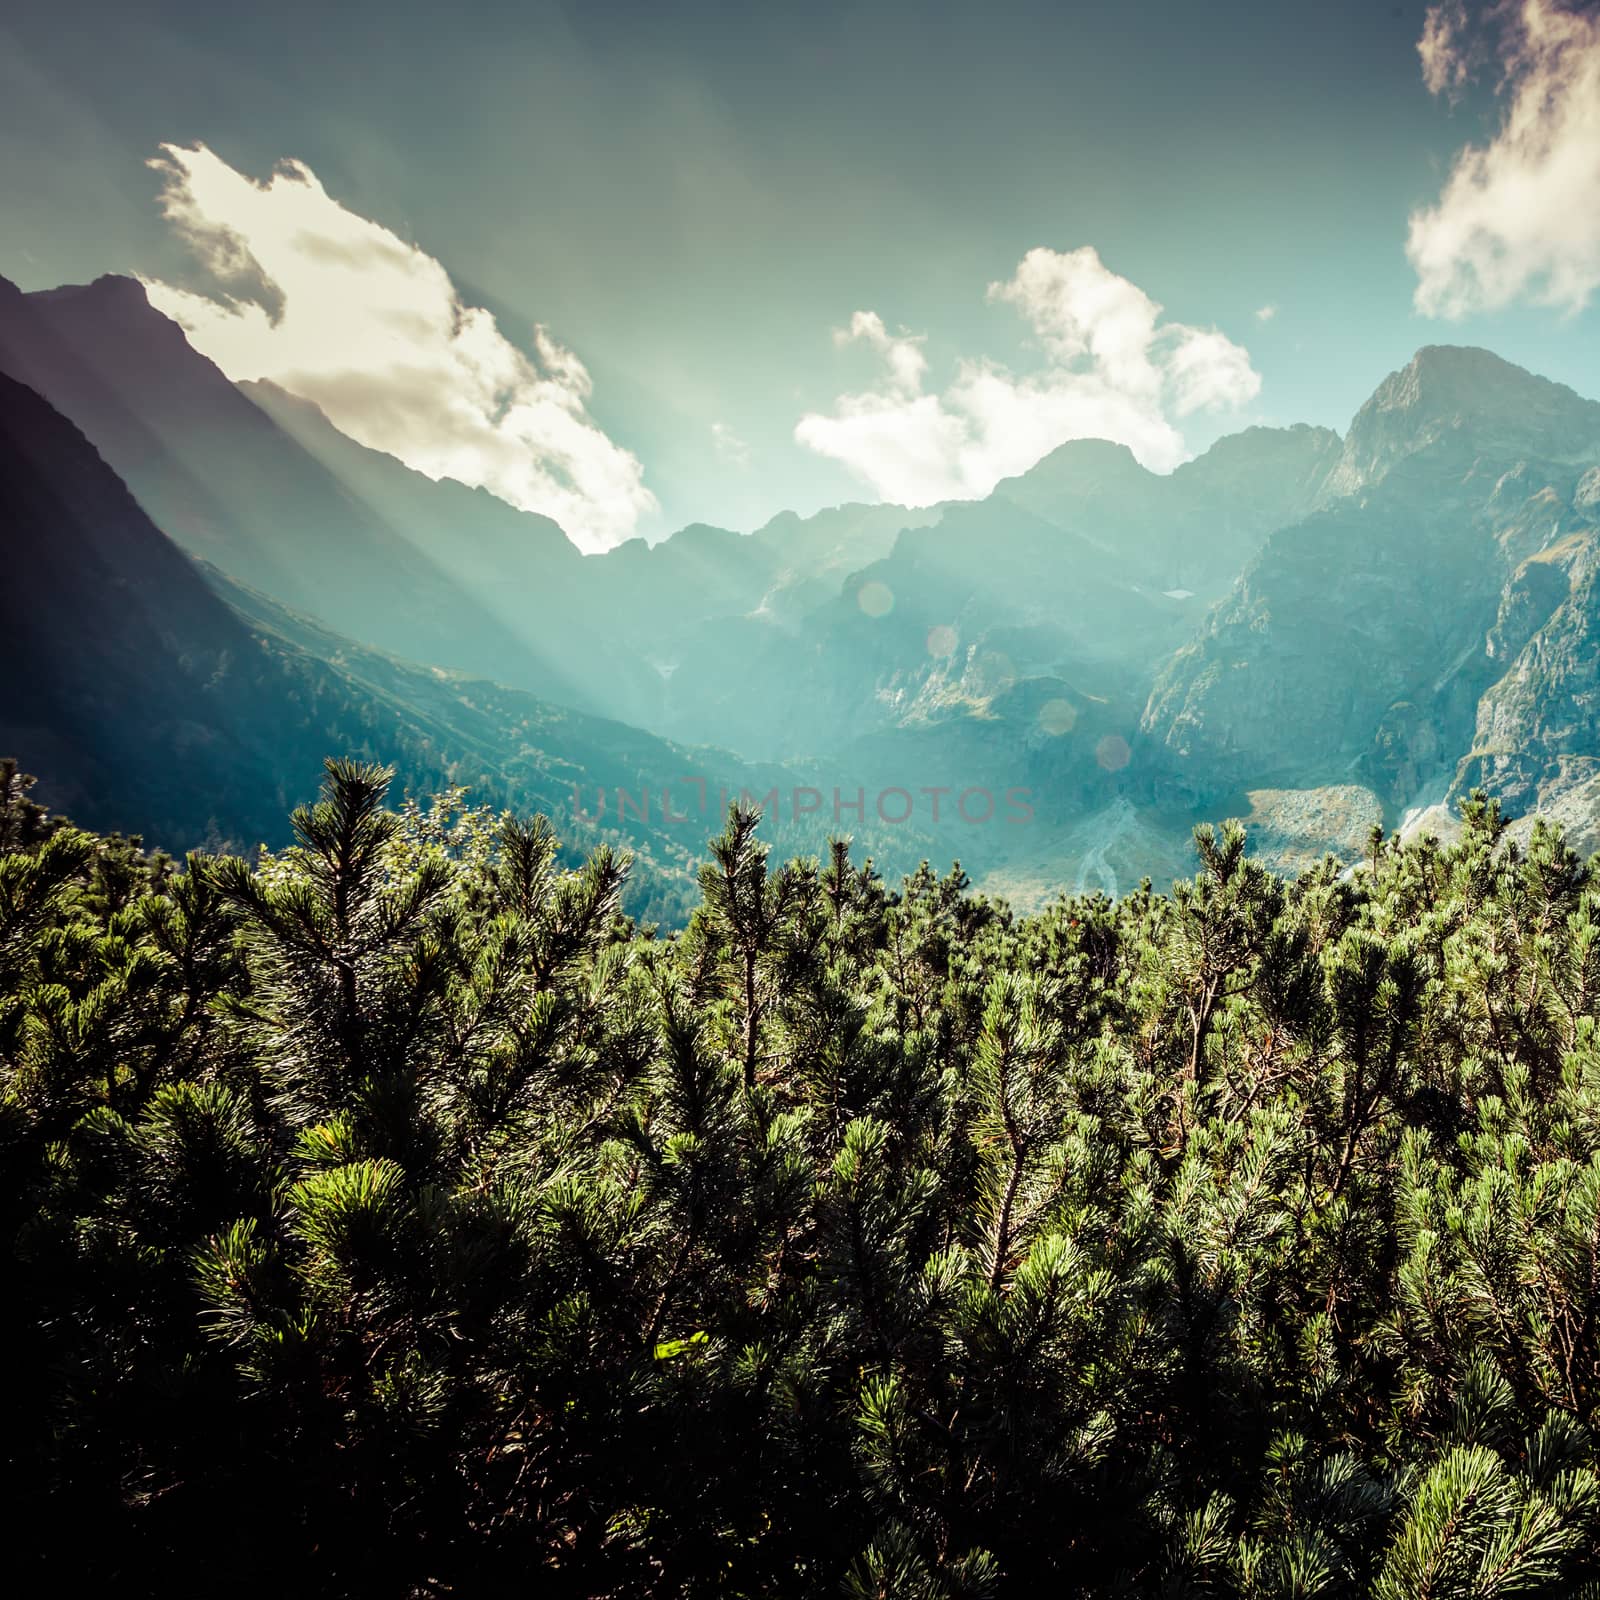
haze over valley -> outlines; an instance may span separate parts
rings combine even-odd
[[[1109,440],[1070,440],[978,499],[779,514],[750,534],[702,525],[584,555],[553,521],[354,441],[312,403],[267,382],[232,383],[130,279],[107,277],[77,289],[0,292],[8,470],[28,509],[8,523],[17,574],[5,601],[18,674],[39,674],[61,701],[10,699],[3,738],[64,810],[168,844],[273,842],[330,740],[402,764],[416,789],[461,782],[482,802],[544,807],[581,841],[597,826],[669,871],[686,872],[711,813],[662,803],[662,792],[688,776],[765,798],[786,842],[838,828],[864,838],[889,871],[957,856],[977,882],[1028,906],[1065,889],[1119,891],[1182,873],[1195,821],[1243,815],[1264,858],[1291,870],[1331,853],[1355,862],[1373,824],[1450,830],[1452,807],[1481,784],[1519,813],[1560,815],[1580,844],[1595,843],[1598,737],[1587,689],[1600,497],[1600,404],[1472,347],[1428,346],[1380,383],[1346,429],[1247,427],[1161,475]],[[259,678],[261,658],[316,688],[275,690]],[[99,556],[67,557],[63,528],[80,528]],[[113,725],[136,739],[113,769],[104,730]],[[90,508],[113,504],[121,534]],[[175,783],[175,760],[206,777]]]

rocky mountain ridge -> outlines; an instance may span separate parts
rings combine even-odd
[[[1199,804],[1249,783],[1278,782],[1307,787],[1356,780],[1372,788],[1391,817],[1437,796],[1455,800],[1481,782],[1517,809],[1548,806],[1590,778],[1600,725],[1588,709],[1594,665],[1596,552],[1600,529],[1600,405],[1480,351],[1430,347],[1385,381],[1355,419],[1311,518],[1274,533],[1206,623],[1159,674],[1140,724],[1149,784],[1178,786]]]

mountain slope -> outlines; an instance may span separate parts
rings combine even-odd
[[[660,704],[660,679],[628,641],[608,629],[606,578],[596,557],[585,557],[552,519],[517,509],[485,490],[447,479],[431,479],[386,453],[363,446],[337,430],[318,407],[268,382],[245,382],[237,387],[338,482],[344,491],[452,578],[481,610],[540,659],[542,692],[566,703],[638,723],[653,720]],[[384,644],[405,654],[426,657],[423,641]],[[609,638],[604,652],[597,649],[597,637]],[[270,585],[257,585],[283,599]]]
[[[336,477],[344,488],[451,572],[476,600],[514,630],[538,640],[551,655],[582,666],[583,698],[614,716],[646,724],[661,721],[671,696],[664,677],[704,631],[755,613],[792,622],[837,595],[844,576],[888,553],[900,529],[937,520],[938,510],[915,512],[892,506],[843,505],[803,519],[784,512],[751,535],[693,523],[653,545],[636,538],[605,552],[584,556],[550,519],[515,509],[491,494],[447,479],[430,480],[390,456],[358,444],[335,429],[317,407],[269,383],[242,383],[238,388]]]
[[[1319,504],[1327,474],[1338,458],[1342,441],[1330,430],[1300,425],[1288,428],[1253,427],[1221,439],[1201,455],[1163,476],[1145,470],[1125,447],[1096,439],[1066,442],[1023,475],[1001,482],[995,495],[1093,543],[1157,591],[1185,589],[1206,597],[1224,592],[1269,534],[1279,527],[1300,520]]]
[[[612,837],[640,858],[632,908],[671,919],[688,904],[704,839],[716,830],[718,789],[761,795],[799,781],[776,769],[752,767],[718,751],[694,750],[482,680],[408,663],[353,643],[216,573],[209,579],[162,534],[81,432],[31,389],[0,374],[0,519],[5,581],[0,587],[0,748],[40,775],[40,797],[90,826],[138,831],[167,848],[284,841],[286,810],[313,795],[324,755],[349,754],[396,764],[401,785],[423,794],[463,782],[477,801],[547,812],[571,846]],[[618,828],[616,790],[651,805]],[[684,778],[701,779],[710,798],[704,809],[693,809]],[[673,819],[662,815],[660,793],[676,785]]]
[[[1358,495],[1383,479],[1392,467],[1408,457],[1427,454],[1444,480],[1458,481],[1475,469],[1480,477],[1493,463],[1540,462],[1567,464],[1591,462],[1600,422],[1600,403],[1583,398],[1566,386],[1531,373],[1486,350],[1477,347],[1431,346],[1421,348],[1407,365],[1385,378],[1354,418],[1327,486],[1330,495]]]
[[[452,570],[449,550],[423,548],[301,446],[189,344],[180,327],[150,307],[141,284],[109,276],[89,285],[25,295],[0,278],[0,368],[39,392],[82,429],[156,522],[187,551],[346,633],[379,646],[499,679],[581,705],[587,699],[582,670],[557,647],[548,648],[473,597]]]
[[[283,708],[263,688],[256,653],[244,624],[219,604],[188,560],[153,528],[138,505],[78,432],[31,390],[0,373],[0,515],[5,580],[0,590],[0,746],[46,777],[45,796],[94,825],[145,829],[165,842],[188,844],[224,830],[246,841],[267,827],[286,796],[247,731],[253,720],[269,721]],[[280,744],[291,761],[311,759],[279,721]],[[221,722],[209,705],[225,692],[233,713]]]
[[[1518,805],[1551,796],[1594,744],[1595,726],[1581,711],[1593,603],[1590,542],[1600,524],[1592,463],[1600,459],[1600,405],[1479,351],[1429,347],[1384,382],[1356,417],[1326,485],[1328,509],[1273,535],[1227,598],[1159,676],[1141,723],[1151,782],[1205,801],[1253,783],[1365,783],[1395,812],[1484,779]]]
[[[232,384],[128,278],[105,277],[92,284],[25,295],[0,278],[0,367],[30,384],[79,425],[165,530],[188,551],[257,590],[380,649],[495,678],[583,709],[652,724],[662,719],[665,673],[702,625],[755,612],[768,601],[793,615],[832,597],[845,573],[885,553],[900,527],[933,516],[887,507],[842,507],[806,520],[780,517],[754,537],[693,524],[653,547],[638,539],[587,559],[550,519],[520,511],[482,490],[430,478],[337,432],[318,408],[268,383]]]
[[[1060,680],[1074,687],[1077,708],[1110,705],[1115,737],[1131,739],[1157,669],[1193,632],[1208,597],[1224,593],[1242,561],[1285,519],[1303,516],[1315,503],[1340,441],[1327,429],[1255,429],[1225,441],[1167,478],[1147,472],[1123,446],[1095,440],[1072,441],[982,501],[949,504],[900,531],[891,548],[797,617],[772,608],[702,626],[685,648],[667,689],[664,728],[681,737],[716,737],[773,760],[840,747],[908,726],[946,725],[963,713],[988,719],[996,686]],[[1074,752],[1083,778],[1097,793],[1103,772],[1094,742],[1078,736],[1055,747]]]
[[[1597,467],[1581,479],[1563,523],[1572,530],[1520,564],[1505,587],[1498,616],[1485,650],[1506,669],[1479,702],[1471,747],[1456,778],[1456,793],[1480,784],[1503,798],[1513,810],[1563,812],[1572,820],[1600,818],[1600,471]]]

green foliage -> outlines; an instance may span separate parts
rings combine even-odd
[[[702,874],[703,905],[680,937],[637,932],[618,912],[628,862],[603,849],[570,871],[548,826],[442,800],[386,810],[386,771],[333,761],[320,803],[295,813],[296,846],[253,863],[193,855],[182,868],[44,818],[9,768],[0,777],[0,1241],[6,1275],[4,1483],[17,1585],[113,1593],[676,1595],[1426,1597],[1593,1594],[1600,1583],[1600,875],[1542,826],[1518,849],[1494,805],[1474,799],[1456,847],[1373,836],[1368,864],[1280,881],[1251,861],[1237,826],[1199,835],[1200,874],[1171,895],[1068,900],[1025,920],[923,867],[892,893],[841,839],[817,862],[770,868],[753,812],[735,806]]]

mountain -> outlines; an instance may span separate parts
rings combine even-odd
[[[27,294],[0,278],[0,366],[44,395],[86,433],[163,529],[190,553],[251,587],[377,648],[495,679],[583,709],[641,723],[669,724],[667,677],[701,627],[756,613],[794,617],[832,597],[845,574],[885,553],[900,529],[938,515],[882,506],[844,506],[804,520],[785,514],[752,536],[694,524],[653,546],[640,539],[586,558],[550,519],[513,508],[486,491],[427,476],[338,432],[317,407],[265,381],[233,385],[128,278],[105,276],[91,284]]]
[[[1037,890],[1074,877],[1106,886],[1179,862],[1193,820],[1237,810],[1288,866],[1332,848],[1350,857],[1373,820],[1429,819],[1481,782],[1517,809],[1542,808],[1600,836],[1600,734],[1594,664],[1600,640],[1600,405],[1479,350],[1429,346],[1380,384],[1343,436],[1316,427],[1246,428],[1165,476],[1147,472],[1123,445],[1073,440],[980,500],[924,508],[844,505],[804,518],[785,512],[750,535],[702,524],[584,556],[554,523],[350,441],[315,407],[267,383],[231,385],[127,279],[27,296],[0,281],[0,362],[55,402],[121,472],[152,520],[206,565],[213,599],[315,701],[311,677],[330,672],[355,723],[380,704],[431,774],[457,763],[500,793],[534,793],[552,770],[638,774],[622,734],[598,735],[599,719],[649,730],[669,765],[685,747],[719,747],[724,771],[755,764],[819,788],[1028,790],[1035,826],[1019,834],[940,828],[885,839],[890,856],[956,847],[973,868]],[[238,661],[240,646],[153,614],[149,626],[182,643],[180,662]],[[266,701],[221,730],[256,781],[281,771],[243,751]],[[85,683],[64,675],[61,726],[91,728]],[[251,811],[242,781],[215,823],[280,813],[275,788]],[[179,704],[170,680],[154,703]]]
[[[520,618],[505,605],[492,609],[471,592],[463,571],[483,573],[476,531],[490,524],[479,501],[464,519],[460,550],[448,531],[459,505],[423,502],[415,487],[429,481],[406,471],[417,514],[394,518],[407,493],[385,494],[375,486],[382,473],[339,472],[354,459],[350,451],[333,467],[316,457],[191,346],[179,326],[150,306],[140,283],[107,276],[89,285],[25,294],[0,278],[0,368],[39,392],[82,429],[160,527],[191,554],[371,645],[497,679],[577,705],[592,705],[585,662],[559,633],[547,639],[528,617],[542,609],[537,582],[518,584],[534,562],[524,558],[504,571],[499,593],[521,599]],[[547,562],[563,559],[545,519],[528,519],[523,535]],[[491,525],[502,556],[518,542],[501,521]],[[431,537],[420,536],[417,523],[432,514]]]
[[[1182,604],[1126,583],[1115,562],[1096,548],[1012,506],[997,501],[947,506],[939,522],[903,533],[888,556],[851,574],[836,595],[791,626],[760,615],[700,632],[672,677],[669,727],[681,737],[704,737],[710,727],[722,727],[735,746],[774,760],[827,749],[899,726],[970,710],[982,716],[994,685],[1043,674],[1070,677],[1095,694],[1134,692],[1127,653],[1143,648],[1154,655],[1176,646],[1186,632]]]
[[[237,388],[339,483],[344,493],[402,537],[455,583],[484,614],[538,655],[537,683],[503,672],[494,675],[541,691],[556,699],[625,720],[644,722],[655,718],[660,704],[660,678],[628,641],[609,629],[603,598],[605,584],[596,567],[551,519],[515,508],[487,491],[444,478],[433,480],[386,453],[359,444],[335,428],[317,406],[267,382],[245,382]],[[416,643],[389,646],[429,659]]]
[[[863,754],[874,738],[889,738],[898,751],[962,738],[954,723],[998,718],[994,695],[1031,682],[1044,687],[1024,695],[1047,704],[1065,698],[1095,737],[1052,735],[1052,759],[1078,771],[1084,796],[1100,794],[1106,769],[1096,753],[1101,735],[1131,740],[1157,670],[1196,629],[1208,598],[1223,594],[1244,560],[1286,519],[1302,516],[1315,504],[1340,442],[1326,429],[1249,429],[1166,478],[1146,471],[1125,447],[1091,439],[1068,443],[982,501],[947,504],[900,532],[882,557],[851,572],[826,598],[796,617],[767,609],[699,628],[684,651],[668,685],[665,728],[681,738],[718,737],[769,760],[844,748]],[[1017,735],[1025,746],[1037,730],[1023,727]]]
[[[1002,852],[985,836],[971,859],[1036,887],[1084,875],[1105,884],[1173,863],[1193,821],[1231,810],[1246,815],[1276,861],[1292,868],[1330,850],[1353,859],[1373,821],[1394,823],[1483,783],[1515,809],[1542,808],[1600,843],[1600,732],[1595,661],[1600,651],[1600,405],[1478,350],[1430,346],[1381,384],[1341,438],[1325,428],[1249,429],[1163,477],[1147,473],[1122,446],[1075,440],[979,502],[941,507],[937,521],[902,531],[888,555],[848,576],[839,593],[786,627],[756,615],[702,629],[671,679],[679,736],[721,737],[772,760],[829,749],[835,765],[876,782],[991,780],[1030,788],[1038,825]]]
[[[1487,472],[1492,461],[1576,463],[1592,460],[1599,404],[1562,385],[1532,374],[1486,350],[1473,347],[1433,346],[1421,348],[1407,365],[1386,378],[1354,418],[1326,487],[1332,495],[1358,495],[1381,481],[1402,460],[1423,454],[1443,477],[1458,481],[1474,471]]]
[[[43,775],[50,801],[98,825],[145,829],[164,840],[186,844],[225,832],[245,842],[266,828],[284,800],[282,778],[265,759],[259,730],[274,727],[279,750],[303,772],[323,754],[297,748],[292,726],[271,693],[272,680],[241,621],[218,602],[196,570],[156,529],[85,439],[31,390],[0,373],[0,512],[5,580],[0,589],[0,746]],[[230,714],[219,719],[208,703],[226,697]]]
[[[732,629],[746,617],[787,625],[836,596],[845,575],[888,553],[900,529],[937,520],[938,511],[914,512],[896,506],[847,504],[804,518],[783,512],[752,535],[691,523],[655,544],[636,538],[599,554],[583,555],[551,520],[515,509],[487,492],[444,479],[434,481],[338,432],[317,407],[267,382],[237,386],[368,508],[451,572],[479,603],[510,627],[538,638],[553,657],[582,667],[584,700],[623,720],[674,726],[671,674],[707,632]]]
[[[776,561],[773,581],[761,602],[761,616],[781,626],[795,626],[807,613],[835,599],[847,576],[890,554],[901,532],[928,526],[940,520],[944,507],[910,509],[889,504],[847,503],[803,518],[792,512],[781,512],[753,533],[753,540],[770,548]]]
[[[137,831],[167,848],[286,842],[285,811],[314,794],[323,757],[345,753],[396,765],[401,785],[424,795],[465,782],[474,801],[547,812],[572,848],[611,838],[634,851],[639,861],[631,907],[672,919],[688,904],[705,837],[717,829],[717,792],[786,790],[803,779],[711,750],[692,749],[483,680],[407,662],[352,642],[215,572],[204,573],[161,532],[83,434],[30,388],[0,373],[0,514],[5,580],[0,590],[0,748],[40,775],[40,798],[89,826]],[[821,826],[771,830],[790,848],[821,846]],[[617,826],[618,788],[651,809]],[[684,779],[700,779],[711,799],[699,810]],[[673,817],[663,816],[659,796],[674,787]]]
[[[1600,468],[1593,468],[1580,479],[1547,544],[1518,565],[1503,590],[1495,624],[1486,641],[1485,655],[1504,670],[1478,703],[1471,747],[1453,784],[1456,795],[1477,784],[1502,797],[1512,810],[1556,813],[1591,837],[1600,813]]]
[[[393,456],[360,444],[335,428],[318,406],[266,381],[246,381],[234,387],[328,471],[346,493],[437,561],[446,562],[475,589],[538,572],[558,596],[573,586],[584,557],[556,522],[546,517],[517,509],[489,492],[445,478],[435,480],[413,470]]]
[[[845,504],[804,518],[783,512],[750,535],[694,523],[653,544],[636,538],[587,560],[584,573],[592,587],[585,602],[594,622],[647,656],[660,671],[660,712],[666,726],[706,726],[698,700],[702,685],[676,679],[685,658],[711,649],[720,669],[742,677],[746,651],[769,630],[792,632],[811,611],[835,601],[846,578],[889,552],[901,530],[937,521],[940,510],[916,511],[890,505]]]
[[[1274,533],[1200,631],[1161,671],[1141,722],[1147,785],[1209,803],[1250,785],[1364,784],[1391,816],[1461,794],[1483,781],[1517,807],[1548,804],[1592,775],[1600,726],[1590,711],[1596,622],[1594,569],[1600,525],[1600,405],[1479,350],[1429,347],[1383,383],[1355,418],[1322,492],[1325,510]]]
[[[1075,440],[1062,445],[1027,472],[999,484],[996,495],[1100,547],[1160,591],[1184,589],[1208,598],[1225,591],[1271,531],[1306,515],[1318,502],[1342,444],[1332,430],[1299,425],[1287,428],[1253,427],[1219,440],[1207,451],[1163,476],[1144,469],[1125,446],[1097,440]]]

